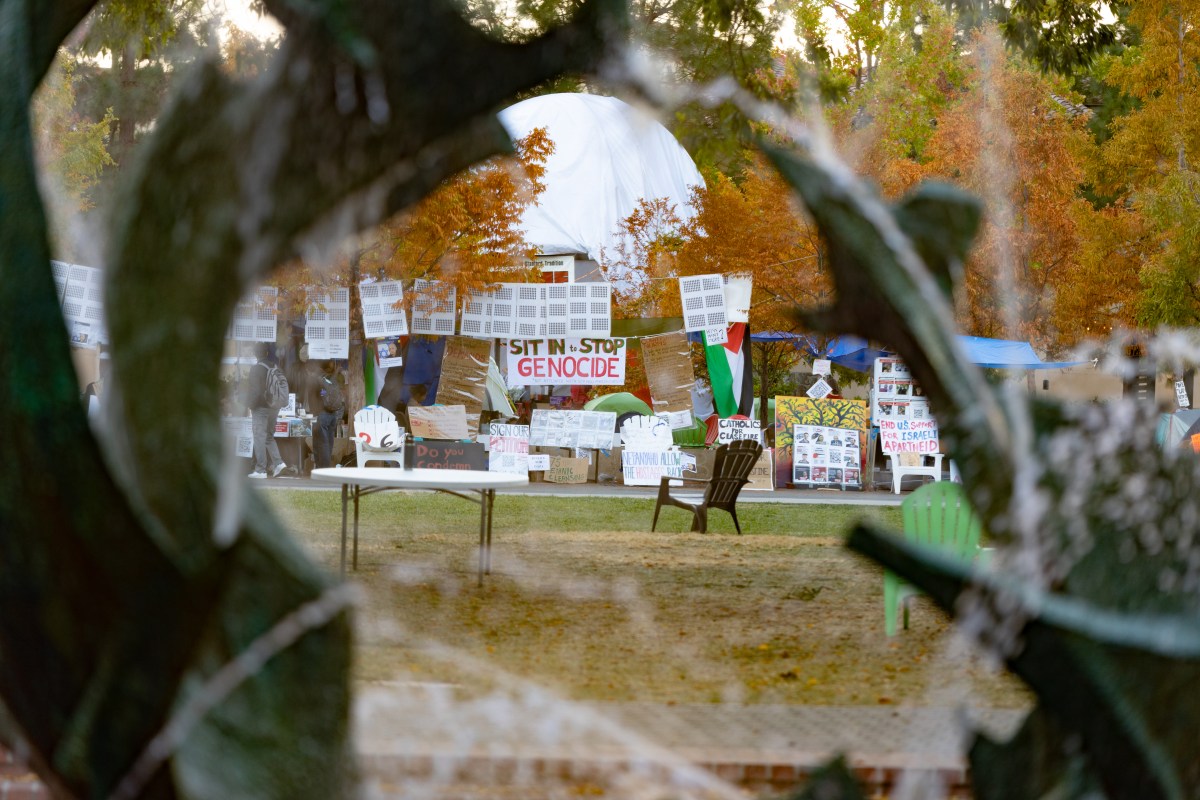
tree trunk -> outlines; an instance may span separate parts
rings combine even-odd
[[[360,278],[360,262],[361,252],[351,260],[350,278],[349,343],[346,405],[348,417],[352,419],[355,413],[366,405],[366,399],[364,365],[364,349],[365,335],[362,319],[361,301],[357,289]]]

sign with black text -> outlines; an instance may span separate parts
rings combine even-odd
[[[717,444],[726,444],[734,441],[747,439],[762,443],[762,434],[761,423],[757,420],[735,419],[719,419],[718,424],[718,431]]]

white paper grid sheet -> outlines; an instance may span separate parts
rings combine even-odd
[[[611,334],[611,286],[606,283],[568,283],[547,285],[547,337],[552,338],[609,338]]]
[[[491,293],[492,306],[491,311],[491,335],[495,338],[515,338],[516,300],[516,288],[520,284],[500,284]]]
[[[711,331],[719,328],[724,329],[728,324],[726,316],[724,284],[722,276],[717,273],[679,278],[679,284],[686,331]]]
[[[236,306],[227,338],[239,341],[275,342],[277,337],[277,312],[278,288],[267,286],[260,286],[256,291],[241,300]]]
[[[309,359],[343,359],[348,357],[349,349],[349,288],[339,288],[330,293],[318,293],[310,296],[310,306],[306,313],[305,339],[309,346]]]
[[[378,282],[362,282],[359,286],[365,338],[372,339],[394,336],[403,336],[408,334],[407,316],[402,306],[403,296],[402,284],[398,281],[380,281]]]
[[[88,332],[87,338],[92,346],[97,342],[107,343],[107,333],[104,320],[103,297],[103,274],[101,270],[78,265],[66,264],[62,262],[52,262],[52,269],[56,286],[59,292],[63,315],[69,330],[79,330],[85,325]]]
[[[460,331],[462,335],[480,338],[493,338],[493,309],[495,289],[469,291],[463,301],[462,313],[460,323]]]
[[[418,334],[448,336],[455,334],[456,289],[443,286],[440,282],[417,279],[414,283],[415,298],[412,311],[411,333]]]
[[[514,338],[525,339],[538,339],[545,338],[547,334],[546,315],[546,285],[532,284],[510,284],[515,290]]]

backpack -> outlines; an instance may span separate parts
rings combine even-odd
[[[337,379],[324,376],[321,378],[322,384],[320,394],[322,399],[323,407],[326,412],[339,412],[344,406],[344,397],[339,383]]]
[[[289,388],[287,380],[281,369],[277,366],[268,367],[264,392],[264,398],[268,407],[278,411],[289,403]]]

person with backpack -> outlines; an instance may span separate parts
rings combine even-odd
[[[288,383],[273,354],[269,352],[265,344],[259,344],[256,351],[257,363],[251,368],[243,393],[243,402],[251,410],[252,422],[254,469],[248,477],[252,479],[264,479],[268,477],[276,477],[287,468],[281,456],[274,436],[279,410],[287,405],[289,393]]]
[[[316,423],[313,429],[313,447],[314,463],[317,468],[332,467],[332,451],[338,423],[342,420],[345,410],[344,378],[338,373],[333,360],[325,360],[321,364],[319,373],[310,386],[307,401],[312,411],[316,413]]]

